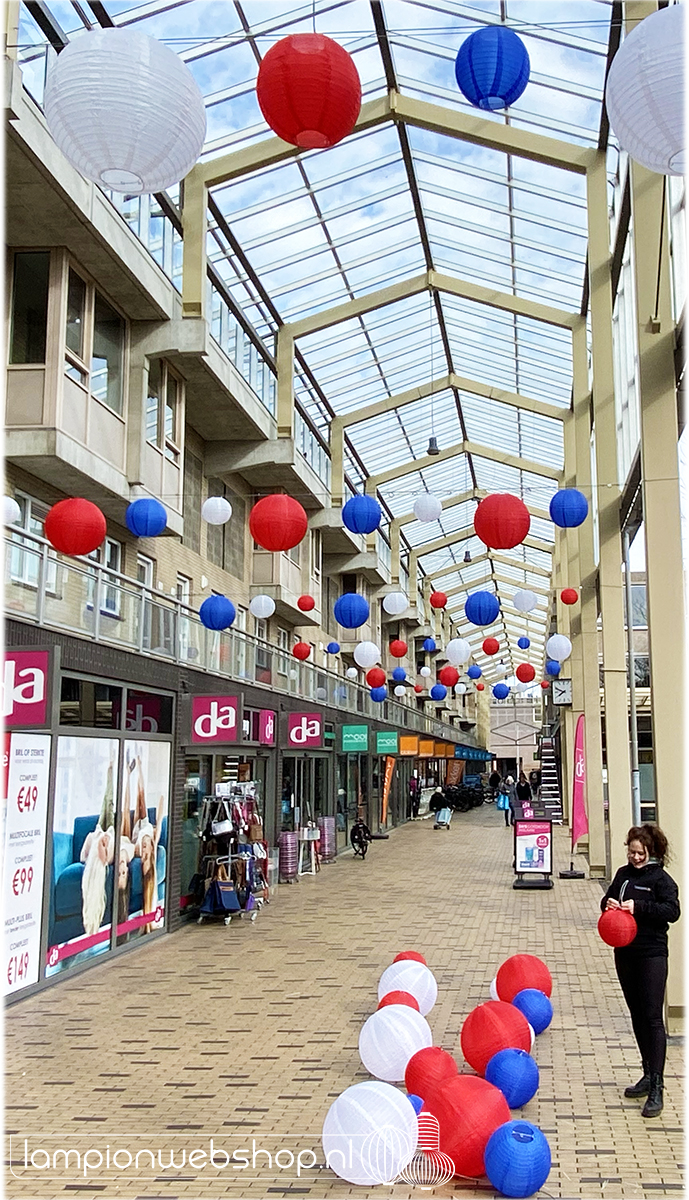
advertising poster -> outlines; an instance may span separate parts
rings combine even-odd
[[[116,877],[117,931],[117,945],[139,938],[155,929],[162,929],[164,923],[167,864],[170,743],[128,740],[124,744],[124,763],[120,811],[119,846]]]
[[[58,741],[52,847],[52,878],[46,976],[50,975],[109,949],[113,887],[116,815],[118,740],[109,738],[59,737]]]
[[[9,737],[6,794],[3,887],[4,951],[3,966],[3,994],[14,993],[38,980],[47,810],[51,739],[49,735],[14,733]]]
[[[551,854],[552,834],[552,827],[549,821],[525,820],[516,820],[514,825],[515,843],[515,869],[519,874],[531,872],[548,874],[552,872]]]

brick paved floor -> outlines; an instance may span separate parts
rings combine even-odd
[[[346,856],[295,886],[283,886],[255,923],[189,925],[181,932],[61,984],[9,1009],[6,1024],[6,1135],[11,1140],[6,1195],[13,1199],[77,1196],[110,1200],[208,1200],[302,1196],[317,1200],[384,1194],[400,1199],[423,1194],[402,1184],[373,1190],[354,1188],[325,1169],[297,1170],[259,1156],[256,1168],[213,1168],[193,1149],[251,1149],[319,1152],[321,1124],[333,1097],[366,1076],[356,1051],[359,1028],[376,1006],[377,978],[401,948],[421,948],[439,983],[439,999],[429,1018],[436,1042],[461,1057],[458,1034],[465,1014],[488,996],[489,984],[502,960],[520,950],[544,957],[554,975],[554,1022],[535,1044],[542,1086],[522,1113],[548,1134],[554,1165],[541,1196],[629,1198],[684,1194],[681,1172],[683,1067],[677,1038],[669,1046],[665,1111],[657,1121],[643,1121],[639,1102],[623,1100],[622,1088],[638,1076],[637,1052],[614,973],[612,954],[595,933],[601,886],[591,881],[557,881],[552,892],[512,891],[511,836],[493,805],[455,818],[449,832],[433,830],[430,821],[409,824],[373,846],[365,863]],[[457,1181],[434,1192],[437,1196],[484,1197],[496,1194],[487,1181]],[[93,1170],[62,1165],[52,1168],[57,1148],[89,1151]],[[567,865],[567,830],[555,828],[556,868]],[[127,1169],[128,1156],[148,1148],[158,1160],[140,1153],[138,1171]],[[25,1166],[25,1139],[36,1166]]]

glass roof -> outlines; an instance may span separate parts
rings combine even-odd
[[[587,254],[585,180],[578,174],[400,121],[358,131],[332,150],[304,152],[212,188],[208,257],[231,294],[268,346],[279,323],[295,321],[431,271],[573,313],[580,312]],[[294,394],[310,422],[327,437],[331,415],[346,414],[453,372],[462,383],[348,428],[344,462],[351,484],[425,457],[431,433],[442,450],[456,446],[457,454],[381,485],[378,494],[392,516],[410,514],[415,497],[427,490],[445,499],[470,490],[509,491],[544,513],[558,483],[537,469],[560,470],[563,464],[562,421],[485,397],[481,389],[500,389],[562,409],[570,405],[572,364],[569,330],[440,290],[422,291],[298,340],[312,383],[297,364]],[[476,114],[456,86],[453,63],[462,40],[481,25],[506,24],[522,37],[531,59],[531,79],[521,98],[505,112],[480,114],[483,119],[583,147],[598,146],[612,0],[379,0],[314,0],[308,3],[213,0],[107,0],[101,5],[49,0],[45,6],[67,39],[82,35],[99,20],[137,28],[167,43],[188,63],[207,101],[208,133],[203,159],[211,159],[272,137],[256,102],[255,83],[259,60],[276,41],[290,33],[316,31],[332,36],[352,54],[361,78],[364,103],[396,89],[404,96],[456,112]],[[551,522],[532,516],[531,544],[504,553],[516,566],[487,562],[463,566],[466,549],[475,559],[486,550],[475,536],[423,556],[419,566],[447,589],[480,578],[508,605],[517,586],[551,586],[533,567],[550,571]],[[402,546],[419,547],[471,527],[475,500],[448,507],[434,525],[404,524]],[[41,84],[33,50],[46,41],[23,4],[19,36],[25,83],[40,102]],[[522,658],[515,644],[527,621],[506,607],[504,617],[513,664]],[[463,595],[456,593],[448,606],[464,631],[483,640],[463,622]],[[533,654],[542,648],[541,624],[532,619]],[[489,457],[497,451],[511,456],[506,464]],[[543,617],[548,597],[539,597]]]

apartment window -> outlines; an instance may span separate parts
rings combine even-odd
[[[149,589],[153,588],[154,564],[153,560],[141,554],[137,554],[137,581]]]
[[[218,478],[208,478],[208,496],[224,496],[232,506],[232,519],[224,525],[218,526],[207,525],[206,538],[206,554],[210,562],[227,571],[239,579],[243,579],[246,514],[246,505],[244,499],[233,492]]]
[[[178,573],[176,583],[176,599],[189,607],[191,600],[191,588],[192,580],[184,575]]]
[[[89,390],[95,398],[120,416],[123,410],[124,351],[126,332],[126,322],[93,285],[85,281],[75,270],[70,268],[68,280],[67,313],[65,329],[65,372],[67,376]]]
[[[277,633],[277,637],[279,652],[277,666],[278,673],[284,675],[288,675],[289,663],[290,636],[288,631],[282,628],[278,628]]]
[[[320,582],[321,576],[322,554],[322,536],[320,530],[311,530],[311,573],[314,581]]]
[[[122,551],[122,544],[107,536],[101,546],[91,553],[88,558],[112,571],[119,573],[121,569]],[[103,575],[101,587],[101,596],[100,605],[102,613],[113,616],[119,616],[120,610],[121,593],[119,587],[107,575]],[[94,572],[94,578],[89,583],[87,601],[89,607],[93,605],[95,597],[96,578]]]
[[[43,552],[42,547],[32,540],[21,536],[21,532],[44,538],[44,521],[50,507],[28,495],[17,492],[15,498],[21,510],[21,517],[12,527],[12,546],[10,562],[10,575],[13,582],[34,588],[38,587],[40,571],[40,563]],[[55,593],[57,585],[57,566],[55,552],[50,550],[45,583],[46,590]]]
[[[186,449],[184,455],[183,484],[183,510],[184,528],[182,540],[183,544],[196,553],[200,553],[201,513],[202,497],[203,467],[201,459]]]
[[[254,636],[259,639],[267,641],[268,635],[268,627],[267,620],[259,618],[254,618]]]
[[[356,593],[357,589],[357,578],[356,574],[343,574],[341,577],[341,590],[342,594]]]
[[[11,364],[41,364],[45,362],[46,350],[47,318],[50,252],[20,252],[15,255],[12,297],[12,313],[9,360]]]
[[[295,565],[300,566],[300,544],[298,544],[287,551],[287,556]]]
[[[85,324],[86,304],[86,283],[76,272],[70,269],[68,283],[67,319],[66,324],[66,348],[83,361],[84,357]]]
[[[145,416],[147,441],[161,450],[170,461],[178,463],[180,452],[178,446],[179,440],[178,425],[180,417],[180,404],[181,382],[170,368],[165,360],[149,359],[148,383]]]

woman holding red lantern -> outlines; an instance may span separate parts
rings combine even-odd
[[[648,1097],[642,1112],[643,1117],[657,1117],[663,1109],[663,1075],[666,1052],[666,1033],[663,1018],[663,1004],[667,978],[668,948],[668,924],[679,920],[680,912],[677,884],[663,868],[669,855],[667,838],[657,826],[647,823],[630,829],[626,840],[628,864],[618,870],[601,904],[601,910],[620,909],[630,912],[637,923],[637,932],[632,943],[615,949],[615,964],[618,977],[631,1017],[634,1033],[642,1056],[643,1076],[636,1084],[625,1089],[625,1097]]]

